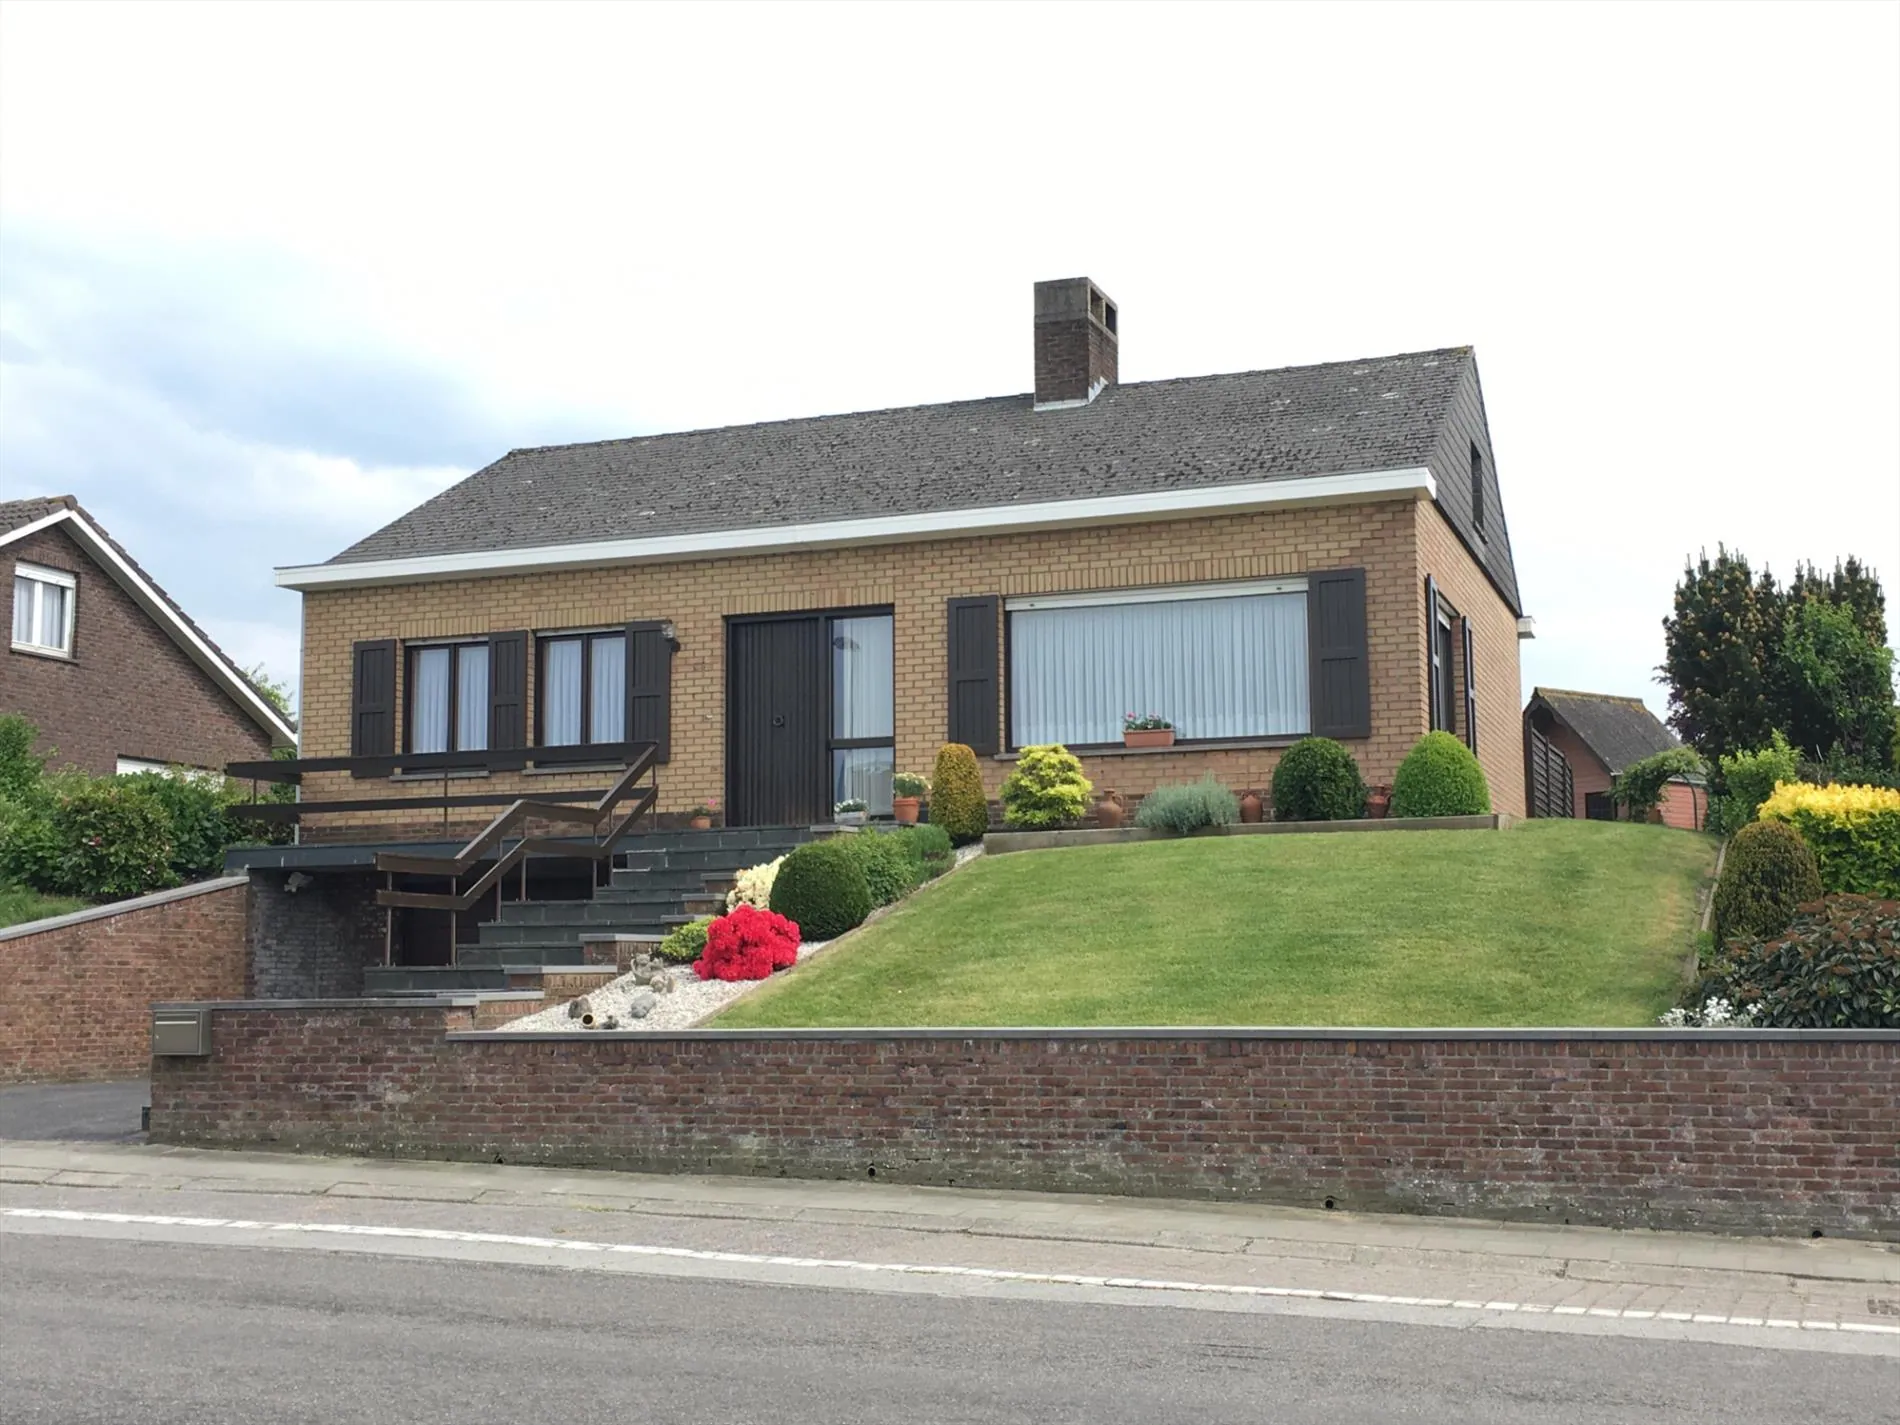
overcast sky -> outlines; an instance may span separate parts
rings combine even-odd
[[[1477,349],[1521,585],[1539,637],[1525,648],[1523,682],[1643,695],[1662,711],[1660,623],[1685,556],[1722,540],[1777,569],[1857,552],[1900,594],[1900,5],[1505,5],[792,7],[52,5],[10,0],[0,11],[0,493],[74,493],[238,659],[295,678],[298,596],[272,588],[272,566],[322,560],[507,448],[1028,390],[1032,281],[1087,273],[1120,302],[1124,381],[1281,366],[1465,343]]]

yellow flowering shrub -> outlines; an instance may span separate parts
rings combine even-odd
[[[1827,891],[1900,899],[1900,790],[1860,785],[1819,785],[1803,782],[1780,782],[1758,813],[1760,820],[1778,820],[1795,826],[1814,853]]]

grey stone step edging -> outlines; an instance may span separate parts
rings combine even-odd
[[[1505,812],[1484,815],[1428,818],[1395,818],[1324,821],[1246,823],[1202,828],[1186,835],[1161,829],[1134,827],[986,833],[983,840],[985,852],[991,854],[1204,837],[1268,834],[1295,834],[1375,831],[1461,831],[1510,829],[1519,819]]]
[[[0,930],[0,942],[61,929],[95,920],[131,913],[217,891],[249,885],[248,873],[220,877],[30,922]]]

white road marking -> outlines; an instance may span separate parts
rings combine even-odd
[[[342,1223],[272,1222],[246,1219],[29,1208],[3,1208],[0,1217],[46,1221],[347,1237],[363,1237],[676,1259],[736,1265],[972,1279],[997,1282],[1161,1292],[1183,1292],[1244,1298],[1330,1301],[1375,1306],[1400,1306],[1495,1314],[1541,1314],[1606,1318],[1630,1322],[1664,1321],[1779,1330],[1836,1331],[1900,1337],[1900,1326],[1874,1322],[1776,1319],[1712,1314],[1396,1296],[1366,1292],[1092,1275],[774,1255],[431,1228]]]

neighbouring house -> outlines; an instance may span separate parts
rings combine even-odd
[[[1523,712],[1524,746],[1530,815],[1614,820],[1620,813],[1610,794],[1615,778],[1632,764],[1680,745],[1679,739],[1638,698],[1537,687]],[[1670,779],[1653,819],[1674,827],[1700,830],[1704,825],[1708,803],[1707,784],[1697,775]]]
[[[0,713],[23,714],[40,728],[40,751],[56,750],[55,766],[72,766],[96,775],[184,766],[215,770],[236,759],[267,756],[273,747],[295,745],[295,729],[238,668],[71,495],[0,502],[0,586],[6,590],[11,638],[0,664]]]
[[[1021,746],[1061,741],[1079,754],[1096,786],[1132,796],[1208,773],[1232,787],[1266,789],[1281,750],[1306,733],[1341,739],[1378,786],[1427,730],[1445,728],[1474,747],[1498,811],[1524,812],[1518,641],[1528,637],[1474,352],[1464,347],[1273,370],[1118,384],[1119,312],[1099,286],[1082,277],[1035,284],[1032,391],[1020,395],[513,451],[320,565],[279,569],[277,583],[303,594],[301,841],[246,864],[374,881],[368,847],[429,841],[446,850],[512,798],[585,800],[642,745],[655,748],[659,825],[678,826],[697,803],[717,803],[725,828],[812,828],[849,797],[889,814],[893,770],[927,771],[946,740],[975,748],[993,799]],[[1178,736],[1165,750],[1123,745],[1124,712],[1163,714]],[[409,937],[397,918],[365,952],[400,960]],[[369,934],[340,890],[326,921]],[[424,901],[378,879],[385,908],[415,911]],[[390,853],[375,865],[396,877],[424,863]]]

